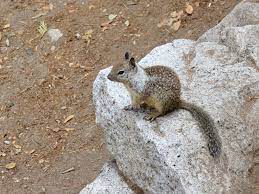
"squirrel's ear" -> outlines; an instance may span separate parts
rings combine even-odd
[[[128,60],[129,58],[129,53],[127,51],[125,54],[125,60]]]
[[[129,66],[134,69],[136,66],[135,60],[132,56],[129,62]]]

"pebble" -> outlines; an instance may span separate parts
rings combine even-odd
[[[63,35],[63,33],[58,29],[49,29],[48,32],[48,34],[51,40],[51,42],[55,42],[59,40]]]
[[[6,39],[5,43],[6,41],[6,46],[9,47],[10,46],[10,42],[9,39]]]
[[[81,37],[82,36],[78,33],[76,33],[75,37],[77,38],[75,39],[80,39]]]
[[[50,49],[52,52],[55,51],[56,47],[55,46],[51,46],[51,49]]]
[[[12,143],[10,141],[6,140],[3,142],[7,145],[10,145]]]

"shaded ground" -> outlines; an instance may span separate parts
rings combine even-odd
[[[233,0],[221,0],[187,1],[195,8],[191,16],[185,13],[181,17],[181,24],[178,31],[173,31],[169,25],[158,28],[157,24],[166,19],[170,18],[170,12],[184,10],[186,6],[186,0],[137,1],[73,0],[56,1],[52,0],[2,0],[0,4],[0,180],[0,193],[77,193],[88,183],[96,177],[103,163],[110,158],[105,148],[102,131],[95,124],[94,108],[91,100],[92,83],[99,70],[110,65],[121,58],[126,50],[135,54],[136,58],[140,58],[147,54],[153,47],[170,41],[176,38],[185,38],[196,39],[205,31],[218,23],[239,1]],[[40,38],[37,28],[40,21],[45,21],[49,28],[59,28],[64,36],[56,42],[51,43],[47,34]],[[107,23],[109,14],[115,14],[118,16],[109,24]],[[16,167],[8,170],[5,165],[12,162],[16,163]],[[9,47],[5,46],[7,38],[10,43]],[[69,115],[71,120],[64,122]],[[80,36],[76,37],[77,32]]]

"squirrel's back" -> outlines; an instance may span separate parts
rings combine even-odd
[[[171,106],[167,103],[178,105],[180,101],[180,96],[181,88],[180,81],[178,76],[173,70],[168,67],[164,66],[157,65],[155,66],[148,67],[144,69],[149,78],[149,82],[147,82],[145,92],[146,96],[150,96],[154,95],[160,102],[164,102],[166,106],[164,106],[170,108],[175,106]]]

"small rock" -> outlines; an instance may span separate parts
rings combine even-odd
[[[9,39],[6,39],[5,43],[6,41],[6,46],[9,47],[10,46],[10,42]]]
[[[7,140],[6,141],[5,139],[4,144],[9,145],[11,144],[11,142]]]
[[[77,32],[75,36],[76,38],[77,39],[79,40],[81,37],[82,36],[78,33]]]
[[[172,26],[172,28],[174,31],[178,31],[179,27],[180,29],[181,21],[177,21],[179,22],[175,22]]]
[[[128,27],[130,24],[128,20],[126,20],[125,23],[126,26]]]
[[[48,32],[49,37],[51,38],[51,42],[55,42],[59,40],[63,35],[63,33],[58,29],[49,29]]]
[[[68,108],[66,106],[62,106],[61,109],[62,110],[64,110]]]
[[[117,16],[116,14],[110,14],[108,17],[109,21],[113,21]]]
[[[50,49],[52,52],[55,51],[56,47],[55,46],[51,46],[51,49]]]
[[[0,152],[0,156],[5,157],[6,155],[6,153],[2,152]]]

